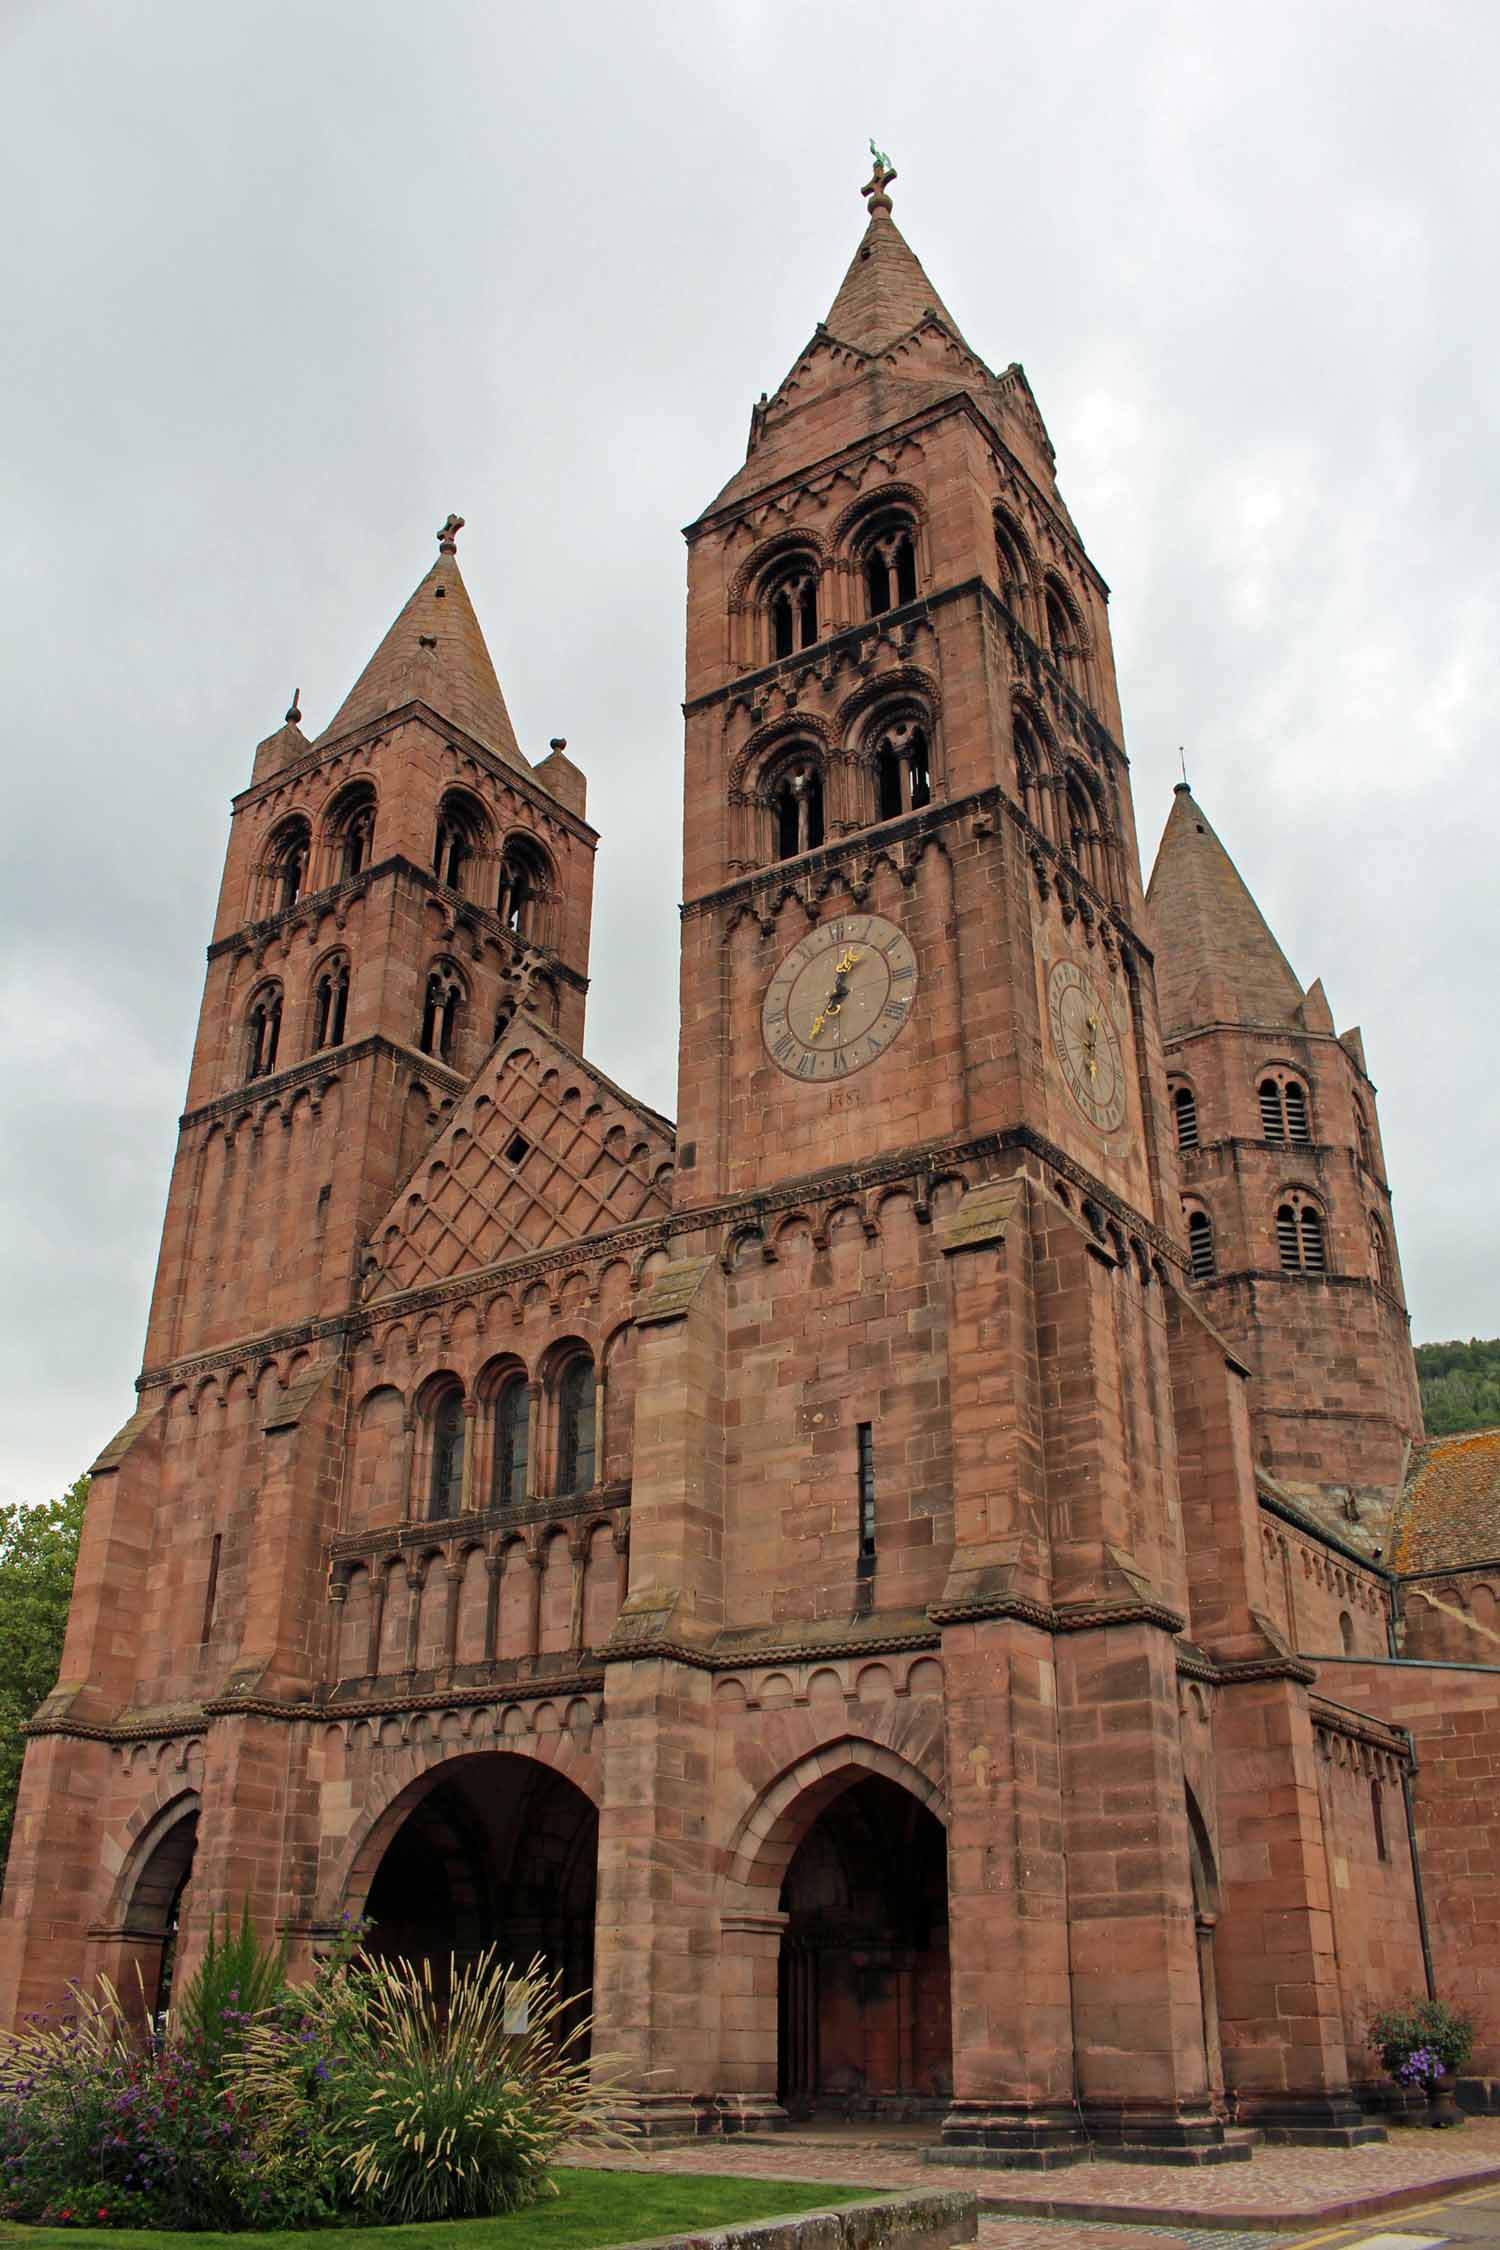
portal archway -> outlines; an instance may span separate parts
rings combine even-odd
[[[584,1792],[549,1765],[517,1754],[478,1753],[446,1761],[402,1791],[372,1831],[351,1875],[347,1904],[372,1922],[367,1949],[380,1956],[430,1962],[434,1983],[441,1989],[453,1960],[461,1968],[492,1944],[506,1961],[523,1966],[540,1953],[548,1969],[560,1971],[572,2023],[589,2013],[592,1994],[598,1840],[598,1812]]]
[[[778,1970],[777,2098],[792,2117],[808,2117],[820,2110],[912,2114],[943,2107],[953,2092],[946,1836],[939,1819],[908,1788],[882,1774],[866,1774],[814,1814],[786,1869],[778,1900],[783,1923]]]
[[[171,2006],[179,1933],[192,1874],[199,1826],[199,1798],[193,1793],[168,1806],[144,1832],[122,1886],[123,1911],[115,1951],[107,1970],[128,2009],[142,2005],[148,2018],[156,2019]]]

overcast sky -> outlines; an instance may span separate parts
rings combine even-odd
[[[227,824],[227,803],[299,685],[309,735],[322,728],[435,551],[432,532],[451,507],[468,518],[460,555],[525,749],[567,736],[601,831],[590,1052],[658,1107],[673,1108],[684,551],[679,533],[740,462],[752,399],[776,385],[827,308],[861,230],[871,133],[897,162],[896,217],[970,340],[995,367],[1023,360],[1056,444],[1062,490],[1109,583],[1138,823],[1149,865],[1185,742],[1193,785],[1306,983],[1321,973],[1340,1027],[1361,1023],[1376,1080],[1416,1338],[1500,1333],[1495,1241],[1500,504],[1495,361],[1500,10],[1391,0],[955,6],[941,0],[510,5],[508,0],[0,0],[5,629],[3,1301],[0,1498],[45,1498],[84,1467],[129,1411]]]

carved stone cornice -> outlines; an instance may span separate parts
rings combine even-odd
[[[215,1120],[239,1116],[251,1120],[256,1109],[288,1092],[321,1085],[374,1055],[400,1061],[414,1079],[448,1097],[462,1094],[472,1081],[421,1051],[377,1033],[332,1049],[324,1050],[277,1072],[255,1079],[181,1114],[178,1130],[185,1131]]]
[[[543,1496],[446,1519],[414,1520],[359,1534],[344,1534],[330,1541],[329,1553],[333,1562],[393,1556],[413,1547],[443,1547],[460,1538],[468,1542],[486,1533],[548,1523],[616,1515],[630,1506],[630,1484],[625,1481],[578,1495],[555,1498]]]
[[[255,1358],[263,1363],[280,1352],[322,1339],[359,1340],[376,1332],[381,1326],[591,1262],[607,1262],[629,1252],[669,1250],[674,1237],[731,1229],[738,1220],[759,1224],[781,1212],[905,1181],[927,1190],[936,1175],[1012,1153],[1030,1154],[1150,1246],[1165,1265],[1186,1273],[1187,1255],[1170,1237],[1055,1144],[1028,1126],[903,1150],[858,1165],[833,1167],[795,1180],[577,1240],[309,1322],[242,1339],[144,1370],[136,1390],[186,1379]]]
[[[235,812],[260,802],[288,784],[305,779],[323,766],[367,744],[379,745],[380,740],[411,720],[424,722],[458,752],[483,769],[490,778],[510,788],[542,814],[570,830],[591,846],[597,843],[598,833],[587,821],[554,798],[528,773],[513,766],[423,701],[414,699],[388,712],[350,728],[334,740],[317,740],[308,753],[231,797],[231,807]]]

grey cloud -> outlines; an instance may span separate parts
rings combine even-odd
[[[684,562],[678,533],[739,460],[751,399],[777,381],[827,306],[858,232],[866,136],[895,152],[898,217],[977,349],[1027,363],[1083,536],[1111,584],[1141,846],[1150,860],[1184,740],[1195,787],[1305,979],[1323,975],[1340,1023],[1362,1022],[1381,1101],[1417,1335],[1500,1328],[1484,1225],[1498,1105],[1492,1068],[1496,694],[1495,99],[1500,26],[1473,7],[1086,5],[1020,13],[955,3],[695,6],[319,5],[60,2],[11,14],[3,35],[6,506],[0,548],[9,688],[3,871],[7,1383],[0,1492],[34,1498],[61,1487],[127,1413],[232,792],[297,684],[312,727],[325,722],[431,555],[431,531],[451,506],[468,516],[463,563],[525,745],[564,733],[588,773],[601,850],[591,1044],[605,1070],[672,1108]]]

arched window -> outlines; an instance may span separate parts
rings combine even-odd
[[[487,824],[481,808],[461,791],[449,790],[440,803],[435,832],[433,863],[438,882],[457,891],[466,888],[465,877],[471,861],[482,854],[486,846]]]
[[[1071,684],[1077,686],[1081,653],[1078,630],[1069,606],[1058,588],[1050,582],[1044,591],[1043,616],[1048,651],[1054,664]]]
[[[301,897],[306,883],[310,845],[310,832],[306,821],[299,818],[286,823],[274,839],[267,863],[268,890],[268,910],[273,916],[289,911]]]
[[[1388,1239],[1380,1219],[1372,1213],[1369,1218],[1372,1270],[1380,1286],[1388,1291],[1393,1288],[1393,1276]]]
[[[492,1504],[501,1507],[518,1504],[526,1498],[529,1457],[529,1387],[525,1375],[518,1372],[506,1379],[495,1397]]]
[[[887,724],[873,734],[877,819],[885,820],[925,806],[931,801],[931,776],[927,732],[918,720],[908,719]]]
[[[375,820],[375,792],[369,783],[354,783],[342,793],[333,808],[327,831],[332,845],[335,880],[341,882],[350,880],[362,873],[370,863]]]
[[[865,588],[867,614],[872,618],[917,598],[916,552],[913,528],[907,521],[888,521],[868,535],[860,551],[860,562]]]
[[[247,1016],[246,1079],[253,1079],[266,1075],[274,1068],[278,1050],[282,1008],[282,991],[278,985],[264,987],[253,999]]]
[[[1310,1139],[1308,1106],[1305,1090],[1296,1079],[1288,1079],[1283,1086],[1288,1140],[1305,1143]]]
[[[593,1366],[588,1359],[580,1356],[570,1361],[564,1371],[558,1389],[558,1493],[566,1495],[592,1490],[595,1480],[595,1408],[596,1384]]]
[[[1322,1273],[1327,1270],[1326,1241],[1322,1214],[1309,1198],[1298,1193],[1282,1203],[1276,1212],[1276,1239],[1281,1270],[1288,1272]]]
[[[1347,1610],[1339,1612],[1338,1623],[1342,1653],[1351,1656],[1354,1652],[1354,1630],[1352,1618],[1349,1612]]]
[[[824,811],[822,777],[819,765],[812,756],[801,756],[781,770],[771,788],[770,801],[775,833],[775,857],[785,859],[820,846],[824,837]]]
[[[1017,527],[1003,509],[997,509],[994,518],[994,531],[998,574],[1002,601],[1014,612],[1019,609],[1026,583],[1025,550]]]
[[[431,1427],[431,1464],[429,1488],[429,1516],[434,1519],[456,1516],[462,1512],[462,1499],[466,1417],[462,1392],[456,1386],[442,1392],[434,1408]]]
[[[1063,847],[1083,878],[1106,897],[1110,894],[1103,816],[1087,785],[1076,770],[1069,773],[1064,790],[1065,833]]]
[[[543,934],[543,907],[551,889],[547,862],[539,849],[524,838],[514,838],[507,844],[501,863],[497,911],[504,925],[522,939],[538,943]]]
[[[818,637],[818,572],[812,557],[800,556],[790,563],[783,563],[768,582],[765,600],[768,625],[768,655],[775,660],[816,644]]]
[[[455,970],[443,964],[437,964],[430,973],[426,984],[423,1015],[419,1043],[422,1051],[446,1062],[452,1059],[464,993],[462,982]]]
[[[1031,722],[1023,710],[1013,712],[1013,744],[1022,809],[1033,825],[1046,833],[1048,824],[1046,814],[1046,792],[1042,789],[1040,777],[1048,765]]]
[[[341,1044],[344,1039],[350,974],[348,961],[337,956],[325,965],[316,982],[314,990],[312,1052]]]
[[[1195,1150],[1200,1146],[1195,1094],[1189,1086],[1178,1086],[1172,1094],[1177,1146],[1180,1150]]]
[[[1204,1281],[1215,1277],[1216,1263],[1212,1226],[1209,1215],[1201,1210],[1193,1210],[1188,1216],[1188,1235],[1191,1278],[1195,1281]]]
[[[1269,1142],[1282,1143],[1287,1138],[1286,1123],[1281,1084],[1276,1079],[1266,1078],[1259,1084],[1258,1097],[1263,1138]]]
[[[1356,1101],[1354,1105],[1354,1119],[1359,1162],[1372,1174],[1376,1171],[1372,1139],[1368,1119],[1362,1104]]]

